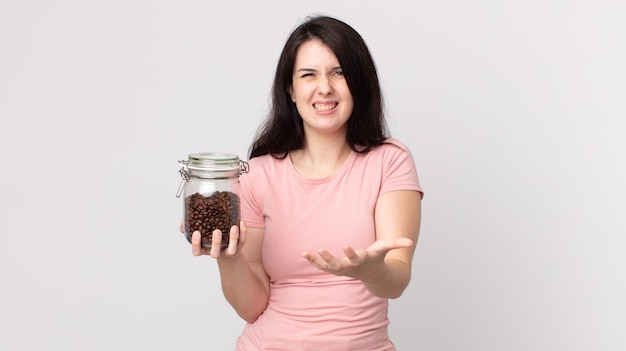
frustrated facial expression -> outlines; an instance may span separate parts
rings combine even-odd
[[[347,122],[353,110],[353,99],[337,58],[333,52],[319,40],[313,39],[302,44],[297,51],[293,75],[293,82],[289,92],[292,100],[296,105],[298,111],[303,120],[305,135],[312,133],[328,135],[335,135],[345,137],[347,129]]]

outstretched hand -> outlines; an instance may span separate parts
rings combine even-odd
[[[388,252],[394,249],[407,248],[413,246],[413,240],[406,238],[394,238],[396,239],[379,240],[375,242],[365,250],[356,250],[349,246],[343,248],[346,257],[338,258],[329,253],[326,249],[319,249],[316,253],[305,252],[301,255],[306,259],[314,266],[320,270],[340,276],[347,276],[364,281],[373,273],[383,268],[385,258]]]

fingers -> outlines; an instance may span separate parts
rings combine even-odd
[[[184,229],[183,220],[181,217],[179,228],[179,231],[182,233],[184,233]]]
[[[356,251],[353,247],[347,246],[343,247],[343,252],[349,265],[356,266],[360,265],[370,257],[383,257],[391,250],[411,247],[413,244],[413,240],[406,238],[396,238],[389,240],[380,240],[371,245],[368,249]],[[341,261],[324,249],[319,249],[316,255],[309,252],[303,252],[302,256],[317,267],[323,269],[332,269],[341,266]]]
[[[347,246],[343,248],[343,251],[346,256],[352,265],[357,265],[362,262],[362,258],[358,256],[356,252],[352,247],[348,246]]]
[[[202,240],[201,235],[199,231],[195,231],[192,233],[192,237],[191,241],[192,245],[192,253],[194,256],[207,255],[207,254],[215,258],[219,257],[222,234],[220,230],[216,229],[212,234],[211,249],[205,248],[202,244]]]
[[[242,219],[240,222],[239,231],[239,235],[238,242],[240,245],[244,243],[247,235],[247,228],[244,221]]]
[[[202,254],[201,237],[200,232],[195,230],[192,234],[192,240],[191,238],[192,248],[192,253],[194,256],[198,256]]]
[[[335,269],[340,268],[341,264],[338,259],[331,254],[325,249],[321,249],[317,251],[317,255],[307,252],[303,252],[302,256],[319,269],[326,270],[326,271]]]
[[[394,239],[394,242],[395,248],[404,248],[409,247],[413,245],[413,240],[407,238],[401,237],[402,238],[398,238]]]
[[[352,247],[348,246],[347,246],[343,248],[343,251],[347,258],[353,258],[357,256],[355,251]]]
[[[218,229],[214,230],[211,236],[211,247],[207,248],[202,245],[202,239],[199,230],[192,233],[191,241],[192,245],[192,253],[194,256],[209,255],[214,258],[218,258],[221,255],[233,256],[238,252],[245,239],[247,233],[247,229],[244,222],[240,221],[240,226],[233,225],[230,229],[229,234],[228,246],[222,250],[223,233]],[[183,226],[181,220],[181,230],[184,230]]]
[[[310,252],[306,251],[302,253],[302,257],[303,257],[311,263],[314,264],[316,264],[317,255],[311,254]]]
[[[413,241],[410,239],[401,237],[390,240],[380,240],[374,244],[378,244],[377,250],[383,252],[387,252],[394,249],[405,248],[413,246]]]
[[[334,259],[334,255],[333,257],[327,250],[323,249],[319,249],[318,251],[318,255],[325,261],[328,262],[333,259]]]
[[[229,255],[234,255],[237,251],[238,244],[240,239],[240,231],[238,227],[236,226],[232,226],[230,230],[229,237],[229,244],[225,251]]]
[[[210,256],[214,258],[218,258],[220,255],[221,248],[222,234],[221,230],[217,229],[215,230],[214,230],[212,234],[212,238],[210,252],[209,251]]]

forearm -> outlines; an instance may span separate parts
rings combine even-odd
[[[365,277],[362,280],[367,289],[373,294],[379,297],[394,299],[400,297],[410,282],[411,272],[410,266],[405,262],[394,259],[389,259],[384,262],[379,269],[374,270]]]
[[[421,215],[421,193],[409,190],[388,192],[380,196],[377,202],[375,212],[376,234],[377,240],[384,240],[404,241],[408,238],[412,241],[411,245],[404,245],[401,249],[389,251],[382,262],[369,270],[371,274],[361,279],[372,293],[380,297],[395,298],[401,296],[411,280],[411,264],[419,234]]]
[[[250,266],[242,254],[233,257],[217,259],[220,272],[222,289],[225,297],[239,315],[245,320],[250,323],[256,320],[260,314],[264,311],[267,305],[269,297],[269,288],[267,284],[263,282]]]

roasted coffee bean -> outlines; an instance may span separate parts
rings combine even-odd
[[[240,201],[238,196],[234,193],[227,191],[218,191],[208,196],[197,193],[187,196],[185,200],[185,231],[189,238],[195,230],[201,232],[202,244],[205,246],[211,246],[212,234],[215,229],[220,229],[222,233],[222,242],[221,247],[224,248],[228,246],[230,228],[234,225],[239,225],[240,215]]]

